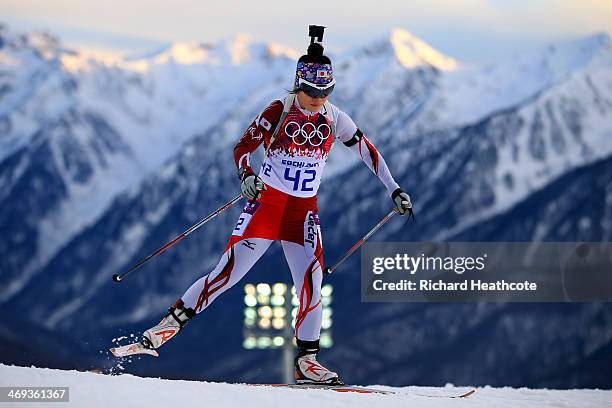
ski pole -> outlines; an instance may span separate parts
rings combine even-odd
[[[394,216],[397,211],[395,209],[391,211],[381,220],[362,238],[345,253],[340,260],[335,263],[332,267],[328,267],[324,269],[325,274],[330,274],[340,265],[351,255],[368,239],[380,228],[391,218]]]
[[[128,275],[139,268],[151,259],[168,249],[194,231],[233,205],[237,201],[242,198],[242,194],[240,194],[205,218],[201,220],[179,235],[170,241],[153,253],[144,258],[124,273],[120,275],[116,274],[112,277],[115,282],[120,282]]]

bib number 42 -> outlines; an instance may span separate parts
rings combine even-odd
[[[312,169],[294,169],[286,167],[284,174],[284,179],[288,181],[293,182],[292,191],[313,191],[314,188],[310,184],[315,180],[316,176],[316,170]],[[293,174],[291,174],[293,170],[295,170]]]

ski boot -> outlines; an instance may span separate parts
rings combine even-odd
[[[316,361],[316,355],[320,350],[318,340],[312,341],[305,341],[297,339],[298,353],[294,362],[295,369],[294,373],[294,377],[297,384],[315,384],[338,385],[345,385],[338,377],[338,374],[329,370]]]
[[[141,342],[144,347],[150,349],[156,349],[175,336],[190,319],[196,315],[195,311],[190,308],[185,308],[182,300],[178,299],[174,306],[170,307],[165,317],[161,320],[159,324],[145,331]]]

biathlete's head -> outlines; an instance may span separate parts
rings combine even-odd
[[[323,54],[325,49],[321,44],[324,27],[318,26],[309,26],[309,32],[311,39],[311,43],[308,48],[306,55],[301,56],[297,63],[296,74],[293,92],[297,95],[298,101],[302,107],[310,111],[315,112],[319,111],[324,104],[334,88],[335,82],[333,75],[331,60]]]

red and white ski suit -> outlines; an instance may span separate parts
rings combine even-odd
[[[319,339],[322,317],[320,294],[322,280],[323,250],[316,195],[327,158],[334,141],[329,115],[333,115],[336,128],[336,138],[359,155],[364,162],[385,185],[390,195],[398,186],[391,175],[383,158],[374,146],[357,127],[349,116],[330,103],[331,112],[326,112],[324,107],[315,114],[301,108],[296,97],[262,163],[259,175],[267,187],[258,199],[249,201],[238,220],[224,253],[214,270],[197,281],[181,296],[184,304],[199,313],[207,307],[222,293],[238,282],[266,251],[273,241],[280,240],[289,267],[300,303],[296,321],[296,337],[301,340],[312,341]],[[275,100],[253,121],[234,148],[234,158],[238,168],[250,168],[250,155],[263,143],[266,149],[281,117],[283,109],[283,101]]]

